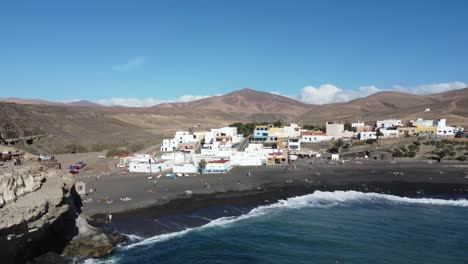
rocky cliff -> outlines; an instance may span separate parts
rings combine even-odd
[[[50,250],[54,250],[60,242],[64,242],[67,238],[63,238],[60,228],[62,225],[73,238],[73,230],[70,230],[64,221],[65,216],[71,208],[76,208],[74,198],[70,191],[73,185],[73,181],[70,177],[55,170],[46,170],[42,167],[35,165],[26,165],[21,167],[3,168],[0,172],[0,245],[1,249],[0,256],[6,263],[20,263]]]
[[[3,165],[0,169],[0,263],[24,263],[48,252],[54,252],[61,254],[71,241],[85,248],[90,245],[83,242],[79,243],[81,237],[80,230],[88,230],[86,221],[79,218],[81,201],[74,189],[74,181],[71,176],[54,169],[47,169],[37,164],[31,164],[18,167],[5,168]],[[97,258],[100,253],[104,254],[112,252],[112,244],[109,240],[101,237],[102,250],[97,253],[89,254]],[[90,238],[93,234],[99,237],[104,235],[96,229],[92,233],[88,232],[85,237]],[[80,251],[67,249],[69,256],[79,255]]]

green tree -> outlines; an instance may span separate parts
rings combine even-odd
[[[276,127],[282,127],[283,125],[283,124],[282,120],[278,120],[274,122],[273,121],[273,126]]]
[[[393,157],[404,157],[405,155],[399,148],[395,148],[393,153]]]
[[[409,145],[408,146],[408,150],[411,152],[415,152],[419,151],[419,147],[417,145],[411,144]]]
[[[207,165],[207,161],[204,159],[203,159],[199,161],[198,164],[200,174],[203,174],[203,170],[205,169]]]
[[[336,140],[333,144],[334,148],[336,148],[338,153],[339,153],[341,148],[345,145],[344,141],[341,139]]]
[[[344,125],[344,129],[350,131],[354,130],[353,129],[351,125],[351,123],[347,122],[345,122]]]
[[[236,123],[230,124],[229,127],[236,127],[239,134],[243,134],[245,136],[251,135],[253,132],[256,126],[260,124],[258,123],[248,123],[246,124],[238,122]]]
[[[377,140],[381,137],[385,135],[380,131],[380,127],[378,130],[377,128],[376,135]]]
[[[439,151],[437,154],[439,163],[444,157],[448,156],[447,155],[446,151],[442,150],[443,151]]]

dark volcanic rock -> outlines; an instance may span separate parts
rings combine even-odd
[[[69,264],[74,263],[74,259],[72,258],[62,256],[57,253],[53,252],[49,252],[36,258],[32,261],[28,262],[28,264],[52,264],[50,263],[57,264]]]
[[[112,240],[104,233],[100,230],[89,225],[84,218],[78,216],[76,223],[79,230],[79,234],[75,237],[70,242],[65,248],[63,252],[64,256],[74,257],[93,258],[101,258],[110,254],[113,250],[114,244]]]

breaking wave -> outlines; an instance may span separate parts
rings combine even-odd
[[[188,233],[215,227],[224,227],[236,222],[251,218],[258,217],[286,209],[295,209],[308,207],[327,208],[356,203],[383,203],[406,204],[423,204],[441,206],[445,206],[468,207],[468,200],[464,199],[456,200],[451,200],[427,198],[415,198],[401,197],[392,195],[373,193],[365,193],[353,191],[340,191],[328,192],[316,191],[311,194],[286,199],[270,205],[260,206],[253,209],[248,213],[240,216],[224,217],[213,220],[205,225],[176,232],[154,236],[120,248],[121,250],[125,250],[169,240],[175,238],[180,237]]]

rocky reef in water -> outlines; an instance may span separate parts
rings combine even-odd
[[[31,164],[18,167],[9,168],[4,166],[0,169],[0,257],[1,263],[69,263],[76,259],[93,257],[97,258],[102,257],[112,252],[114,244],[110,237],[99,230],[88,225],[87,221],[80,216],[81,200],[74,188],[74,181],[71,175],[65,174],[58,170],[45,168],[37,164]]]

